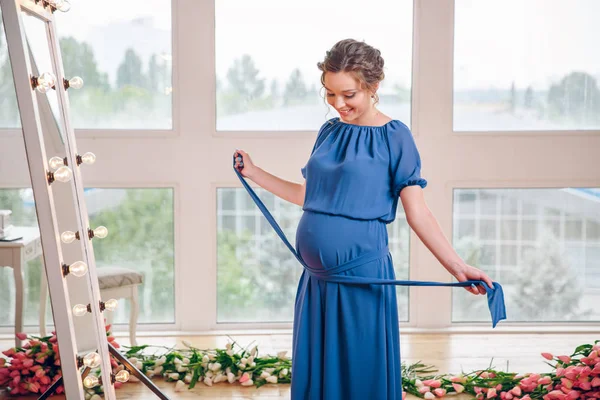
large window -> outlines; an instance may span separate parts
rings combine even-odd
[[[218,242],[217,322],[223,323],[236,322],[292,322],[294,303],[298,283],[303,267],[286,247],[243,188],[222,188],[217,191],[218,217],[217,232]],[[260,188],[257,193],[281,227],[292,245],[295,245],[295,234],[302,212],[300,207],[280,199]],[[397,279],[408,279],[408,263],[409,229],[403,214],[399,212],[397,221],[388,225],[389,243],[394,262]],[[408,320],[408,289],[404,286],[397,289],[399,313],[402,320]]]
[[[137,188],[133,189],[86,189],[85,194],[91,227],[103,225],[109,229],[109,234],[106,238],[94,241],[94,251],[97,267],[112,266],[126,267],[142,273],[144,277],[144,282],[139,289],[140,323],[171,323],[175,322],[174,275],[174,226],[173,190],[169,188]],[[12,210],[12,224],[16,226],[37,226],[37,222],[32,189],[0,189],[0,209]],[[28,263],[24,271],[25,302],[24,307],[24,324],[29,325],[38,325],[39,291],[42,267],[41,257]],[[14,300],[16,296],[12,269],[0,267],[0,321],[0,325],[14,325]],[[122,302],[115,312],[115,322],[128,322],[129,314],[129,302]]]
[[[20,126],[20,122],[15,90],[10,61],[8,55],[8,50],[1,9],[0,11],[0,128],[15,128]]]
[[[560,130],[600,129],[600,54],[595,50],[600,32],[597,17],[600,13],[600,3],[594,0],[563,1],[559,0],[507,0],[503,1],[455,0],[454,80],[454,129],[460,131]]]
[[[480,267],[504,287],[509,321],[539,322],[600,321],[600,311],[594,305],[600,301],[600,189],[570,188],[566,189],[466,189],[454,190],[454,243],[461,256],[471,265]],[[483,321],[490,320],[486,304],[465,291],[453,291],[453,321],[460,322]]]
[[[359,11],[364,8],[364,2],[359,0],[306,1],[294,2],[271,0],[220,0],[215,2],[216,12],[216,81],[217,130],[316,130],[325,119],[338,115],[325,104],[319,73],[316,65],[335,42],[347,38],[362,40],[379,49],[385,61],[385,79],[379,91],[381,110],[410,125],[410,114],[412,46],[412,0],[387,1],[375,0],[370,2],[369,9],[376,14],[370,17]]]
[[[82,89],[69,91],[71,114],[75,128],[88,129],[172,129],[172,89],[171,0],[130,0],[126,1],[110,0],[101,3],[89,2],[75,2],[68,13],[57,13],[57,24],[66,78],[81,76],[85,83]]]

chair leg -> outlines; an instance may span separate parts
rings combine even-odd
[[[130,340],[131,346],[137,346],[136,334],[137,326],[137,321],[139,312],[138,291],[138,287],[137,285],[132,288],[132,294],[130,302],[130,319],[129,324],[130,336]]]

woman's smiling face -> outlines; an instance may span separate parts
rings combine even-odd
[[[326,98],[328,103],[339,113],[342,120],[349,123],[357,123],[364,119],[373,108],[373,103],[371,97],[373,93],[367,89],[365,85],[361,85],[361,82],[351,74],[343,71],[341,72],[326,72],[324,76],[324,86],[326,90]]]

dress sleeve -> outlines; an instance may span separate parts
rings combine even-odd
[[[312,156],[312,155],[319,146],[323,141],[327,135],[327,133],[331,130],[328,128],[334,124],[333,119],[324,123],[319,130],[316,140],[310,155]],[[306,172],[307,164],[305,164],[305,166],[301,168],[301,173],[305,180],[306,178]]]
[[[421,177],[421,159],[412,134],[408,127],[400,123],[398,129],[390,129],[388,132],[388,141],[390,152],[390,157],[391,191],[394,196],[399,196],[401,190],[408,186],[418,185],[422,188],[427,187],[427,181]]]

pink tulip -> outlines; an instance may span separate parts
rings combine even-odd
[[[598,362],[594,367],[591,372],[591,374],[597,375],[600,374],[600,362]]]
[[[591,384],[592,387],[596,387],[600,386],[600,377],[597,376],[592,379]]]
[[[30,359],[28,359],[23,362],[23,366],[26,368],[29,368],[33,366],[34,362],[34,360]]]
[[[515,396],[521,396],[522,392],[521,388],[519,386],[515,386],[511,391],[511,393]]]
[[[50,378],[47,376],[45,375],[40,378],[40,382],[45,385],[49,385],[51,382]]]
[[[443,397],[446,393],[447,392],[446,389],[438,388],[437,388],[433,390],[433,393],[438,397]]]
[[[565,372],[565,369],[561,367],[557,367],[556,370],[556,376],[559,377],[563,376]]]
[[[242,376],[240,377],[239,382],[242,383],[248,381],[250,378],[250,374],[249,376],[248,372],[244,372]]]
[[[115,382],[114,385],[115,389],[119,389],[123,384],[122,382]]]
[[[553,360],[554,356],[550,353],[545,352],[543,353],[540,354],[546,359],[549,360]]]
[[[513,395],[511,392],[502,392],[505,393],[505,398],[508,400],[512,400],[514,396]]]
[[[571,362],[571,358],[568,356],[564,355],[562,356],[558,356],[558,359],[564,363],[567,364]]]
[[[490,388],[487,392],[487,399],[493,398],[497,396],[496,389],[494,388]]]
[[[441,385],[441,381],[439,380],[433,379],[429,379],[431,380],[427,380],[423,381],[423,384],[434,388],[439,388]]]
[[[502,390],[502,384],[498,384],[496,387],[496,390],[497,392]]]
[[[0,367],[3,367],[6,363],[6,359],[2,358],[1,356],[0,359]]]
[[[548,395],[551,399],[555,399],[562,400],[565,398],[565,394],[558,390],[553,390],[548,393]]]
[[[465,389],[463,385],[456,383],[452,383],[452,385],[456,393],[462,393],[464,390]]]
[[[404,391],[402,393],[402,400],[405,400],[406,398],[407,393]]]
[[[590,391],[592,387],[590,382],[588,381],[580,381],[578,387],[579,385],[579,388],[586,391]]]
[[[20,340],[26,340],[27,338],[27,334],[22,332],[18,333],[16,333],[16,337]]]
[[[526,395],[522,397],[521,400],[531,400],[530,396],[528,395]]]
[[[477,394],[482,393],[482,388],[480,387],[475,386],[474,389],[475,393]]]
[[[430,392],[431,388],[428,386],[420,386],[422,387],[418,388],[419,393],[424,394],[428,392]]]
[[[551,378],[549,376],[545,376],[545,377],[539,379],[537,382],[538,385],[546,385],[552,382]]]
[[[569,392],[566,397],[569,400],[575,400],[579,397],[580,393],[578,391],[574,390],[573,390]]]
[[[484,398],[484,394],[480,392],[481,393],[477,393],[476,396],[476,400],[483,400]]]
[[[2,352],[5,356],[9,357],[13,357],[15,354],[15,349],[13,348],[11,348],[7,350]]]
[[[561,381],[564,386],[569,389],[571,389],[573,386],[573,381],[569,379],[565,378],[561,378]]]

